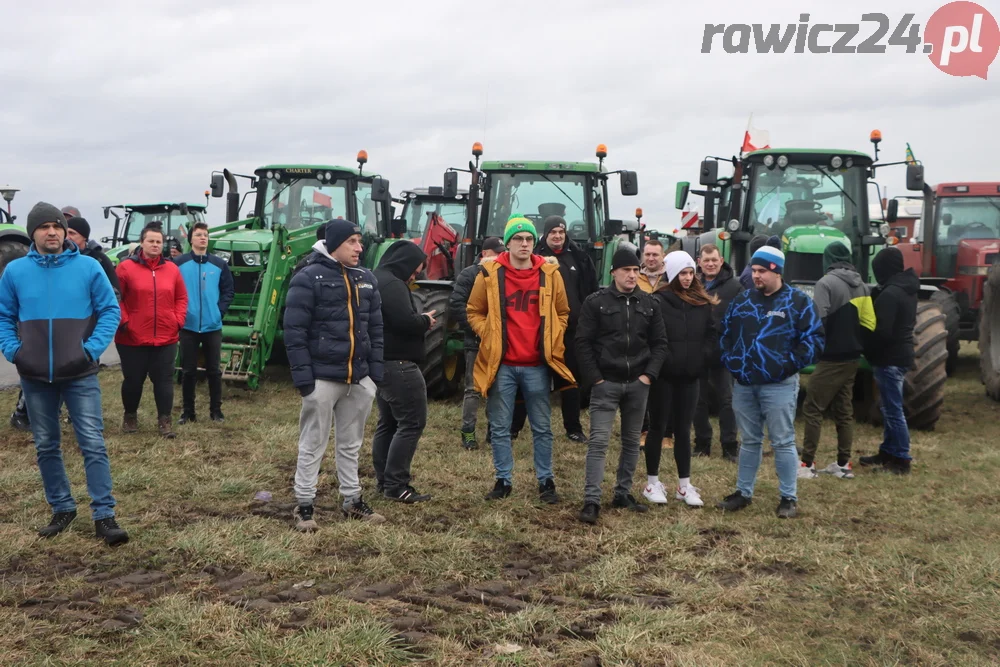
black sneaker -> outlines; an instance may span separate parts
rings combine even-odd
[[[748,506],[752,503],[752,499],[743,496],[741,492],[737,491],[726,497],[716,505],[716,507],[725,511],[729,511],[734,512],[742,509]]]
[[[786,497],[782,497],[776,511],[777,517],[782,519],[793,518],[797,517],[797,505],[796,501]]]
[[[476,439],[475,431],[471,432],[461,431],[462,447],[467,450],[476,450],[479,446]]]
[[[616,494],[613,499],[612,503],[612,507],[616,508],[625,509],[636,512],[643,513],[648,511],[649,507],[643,504],[638,503],[632,494]]]
[[[539,493],[541,501],[548,504],[557,504],[560,499],[556,492],[555,484],[553,479],[549,479],[542,483],[539,484]]]
[[[870,456],[863,456],[858,459],[858,462],[863,466],[872,466],[885,464],[889,459],[888,455],[879,450],[877,454]]]
[[[485,500],[496,500],[506,498],[511,494],[512,486],[508,483],[501,479],[497,479],[493,490],[485,496]]]
[[[293,516],[296,520],[296,530],[300,532],[314,532],[318,529],[318,525],[313,517],[314,509],[313,504],[307,505],[298,505],[293,512]]]
[[[422,494],[416,491],[413,487],[408,485],[399,493],[384,491],[384,496],[389,499],[398,502],[406,504],[412,504],[427,501],[431,499],[431,494]]]
[[[356,500],[342,507],[342,512],[345,518],[366,521],[374,523],[381,523],[385,522],[385,517],[377,513],[359,496]]]
[[[103,539],[108,546],[115,546],[127,543],[129,539],[128,533],[118,525],[114,517],[104,519],[95,521],[95,534],[97,538]]]
[[[573,442],[582,443],[586,443],[587,439],[585,435],[581,432],[573,432],[571,433],[567,433],[567,438]]]
[[[188,423],[192,423],[196,422],[196,415],[193,413],[183,412],[178,420],[178,424],[181,425]]]
[[[911,471],[911,461],[892,456],[887,456],[888,459],[879,470],[888,473],[898,475],[909,475]]]
[[[578,519],[582,522],[592,524],[596,524],[598,520],[600,511],[600,506],[596,503],[588,502],[584,504],[582,509],[578,515]]]
[[[67,528],[76,519],[77,512],[75,510],[67,512],[53,513],[49,524],[38,531],[38,536],[46,538],[53,537]]]
[[[9,420],[10,426],[17,430],[31,432],[30,421],[26,412],[15,410],[12,414]]]
[[[210,418],[212,422],[221,423],[225,421],[225,418],[221,410],[215,410],[210,412]]]
[[[733,444],[722,444],[722,459],[732,463],[738,463],[739,459],[739,446],[738,442]]]
[[[711,444],[696,443],[692,451],[692,454],[697,457],[711,457]]]

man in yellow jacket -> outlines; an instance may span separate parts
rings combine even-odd
[[[467,303],[467,321],[481,341],[474,371],[474,384],[477,391],[487,398],[496,478],[494,489],[486,496],[487,501],[505,498],[511,494],[514,465],[510,430],[516,396],[519,389],[524,397],[533,436],[534,464],[541,500],[549,504],[558,503],[552,469],[552,441],[550,395],[552,373],[575,385],[575,379],[565,363],[564,333],[568,322],[570,307],[557,261],[532,254],[537,235],[533,222],[516,212],[508,221],[503,238],[506,249],[495,260],[483,262]]]

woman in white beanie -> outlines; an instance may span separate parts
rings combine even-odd
[[[650,502],[662,504],[667,502],[666,492],[658,477],[664,431],[672,431],[674,439],[674,456],[678,472],[678,483],[674,497],[692,508],[704,506],[698,489],[690,484],[691,444],[690,434],[698,397],[698,381],[716,347],[717,335],[712,309],[719,299],[708,294],[696,275],[694,259],[683,250],[668,253],[665,262],[667,280],[662,282],[654,293],[664,319],[670,352],[659,376],[651,388],[648,405],[651,423],[645,446],[648,481],[643,494]]]

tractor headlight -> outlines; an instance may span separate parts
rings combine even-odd
[[[779,168],[784,169],[788,164],[788,159],[786,155],[782,155],[777,158],[777,164]]]
[[[266,178],[269,179],[273,179],[274,177],[274,173],[273,171],[270,171],[266,172]]]
[[[231,251],[221,250],[214,250],[213,254],[228,263],[232,255]]]
[[[882,236],[886,237],[890,234],[891,230],[890,225],[886,223],[882,223],[879,227],[879,231]]]
[[[241,257],[244,264],[248,266],[260,266],[260,253],[256,252],[245,252],[241,253]]]
[[[963,266],[958,269],[959,275],[972,276],[987,276],[991,266]]]
[[[839,156],[834,156],[831,160],[831,167],[834,169],[838,169],[842,166],[843,162],[842,158]]]
[[[854,163],[852,158],[848,158],[845,163],[847,168],[852,168]]]
[[[766,155],[763,160],[764,166],[770,169],[774,166],[775,160],[773,155]]]
[[[727,223],[727,227],[730,232],[735,232],[739,231],[740,225],[740,221],[734,218]]]
[[[327,180],[333,180],[333,174],[330,172],[326,172],[326,174],[325,175]]]

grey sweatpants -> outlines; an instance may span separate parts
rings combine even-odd
[[[617,412],[621,412],[621,448],[614,490],[614,495],[625,495],[630,493],[639,457],[639,444],[643,419],[646,409],[650,387],[638,380],[627,383],[605,381],[591,388],[590,411],[591,427],[586,458],[584,502],[600,504],[602,483],[605,473],[605,466],[611,433]]]
[[[346,501],[352,501],[359,497],[362,491],[358,475],[358,462],[364,434],[365,425],[372,408],[377,386],[367,376],[357,385],[321,380],[316,380],[314,392],[302,399],[300,418],[300,436],[298,446],[298,460],[295,478],[295,495],[299,504],[311,504],[315,497],[319,470],[329,441],[331,425],[335,425],[335,459],[340,493]]]

